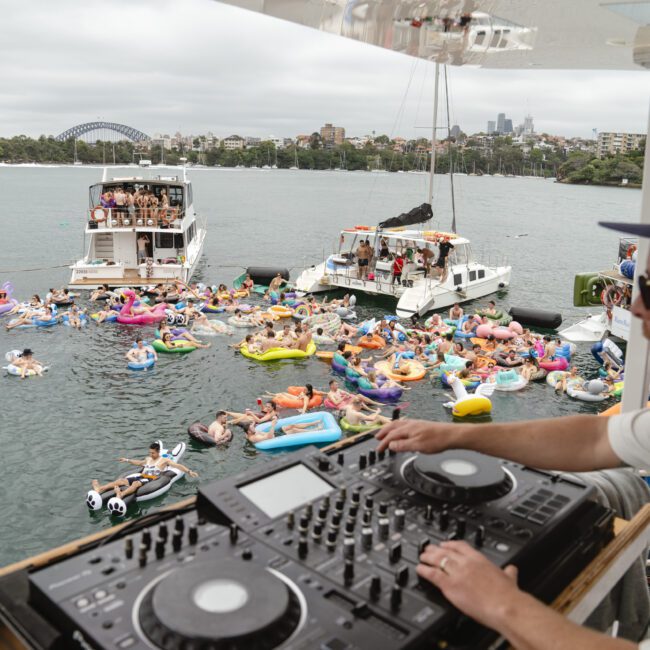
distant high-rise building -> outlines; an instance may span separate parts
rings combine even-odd
[[[457,139],[461,132],[460,126],[458,125],[453,125],[451,128],[450,132],[450,136]]]
[[[523,126],[523,133],[526,134],[530,134],[534,133],[534,129],[533,118],[531,114],[525,116]]]
[[[500,133],[504,133],[505,127],[505,113],[499,113],[497,117],[496,131]]]
[[[487,134],[490,135],[494,133],[496,129],[495,128],[495,121],[488,121],[487,124]]]
[[[505,134],[508,134],[513,132],[513,127],[512,120],[510,119],[504,119],[503,127],[504,128],[500,131]]]
[[[341,145],[345,138],[345,129],[342,127],[335,127],[330,123],[326,123],[320,130],[321,141],[326,148]]]
[[[598,132],[597,151],[598,158],[602,158],[609,154],[614,155],[640,149],[642,142],[646,139],[646,134]]]

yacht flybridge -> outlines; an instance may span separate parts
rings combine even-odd
[[[415,230],[400,228],[376,229],[365,226],[358,226],[341,231],[338,250],[323,262],[305,269],[296,280],[296,290],[308,292],[318,292],[341,288],[374,295],[390,296],[397,300],[396,314],[402,318],[422,315],[433,309],[444,309],[454,304],[481,298],[509,285],[512,268],[504,263],[492,267],[477,262],[474,258],[469,240],[456,234],[427,230]],[[452,245],[444,270],[432,268],[427,272],[422,256],[416,251],[428,248],[436,258],[439,254],[438,242],[447,238]],[[370,261],[367,274],[361,275],[356,254],[359,244],[368,239],[374,253]],[[405,262],[399,281],[394,281],[393,264],[399,254]],[[389,255],[380,256],[383,241],[387,246]]]
[[[193,205],[192,187],[183,167],[182,176],[166,176],[160,175],[108,178],[105,169],[102,181],[89,188],[89,210],[85,226],[84,257],[71,266],[72,273],[69,286],[76,288],[94,287],[105,283],[111,287],[148,285],[156,282],[179,280],[188,283],[201,257],[206,233],[205,223],[199,223]],[[123,196],[130,194],[136,198],[131,208]]]

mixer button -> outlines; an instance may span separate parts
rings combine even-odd
[[[88,598],[84,597],[80,597],[82,598],[78,598],[75,602],[76,607],[80,609],[82,609],[89,605],[90,602]]]
[[[482,547],[485,541],[485,526],[479,526],[476,530],[474,537],[474,542],[477,547]]]
[[[358,465],[359,469],[364,469],[367,465],[367,458],[365,454],[360,454],[358,461]]]
[[[389,561],[392,563],[396,563],[401,559],[402,553],[402,547],[400,542],[397,542],[389,547]]]
[[[300,537],[298,544],[298,554],[301,559],[304,559],[308,554],[308,541],[306,537]]]
[[[391,608],[396,610],[401,606],[402,600],[402,590],[400,586],[396,584],[392,587],[390,600]]]
[[[375,464],[376,460],[376,451],[371,449],[368,453],[368,463],[371,465]]]
[[[397,508],[394,513],[394,526],[396,530],[403,530],[405,523],[405,509]]]
[[[345,462],[345,456],[342,452],[338,454],[337,459],[337,463],[341,466],[343,466]]]
[[[388,502],[382,500],[379,504],[378,515],[383,516],[387,515],[388,511]]]
[[[418,544],[418,556],[422,554],[426,548],[431,542],[429,538],[426,538],[421,540]]]
[[[349,586],[354,578],[354,563],[350,560],[346,560],[344,567],[344,581],[347,587]]]
[[[329,471],[331,468],[331,464],[328,458],[326,457],[323,456],[319,457],[317,466],[320,471],[325,472]]]
[[[387,539],[389,535],[389,527],[390,523],[389,519],[384,517],[385,518],[380,518],[378,522],[379,530],[380,537],[383,539]]]
[[[174,528],[177,531],[183,532],[184,531],[185,523],[183,518],[181,515],[177,515],[175,519],[175,523]]]
[[[373,574],[371,578],[369,589],[370,598],[373,600],[377,600],[381,594],[381,579],[379,575]]]
[[[197,526],[194,525],[190,525],[188,529],[188,535],[189,543],[192,545],[196,545],[196,544],[198,540],[198,531]]]
[[[409,577],[409,570],[407,566],[401,566],[397,571],[395,575],[397,584],[403,587],[407,586]]]
[[[361,539],[364,550],[368,550],[372,547],[373,537],[373,532],[372,528],[368,526],[363,528],[361,532]]]

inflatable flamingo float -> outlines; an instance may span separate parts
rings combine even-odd
[[[117,322],[124,324],[129,324],[144,325],[156,323],[165,319],[166,315],[165,311],[169,306],[165,303],[160,303],[156,305],[152,311],[148,311],[144,310],[140,313],[132,314],[131,310],[135,301],[135,293],[131,290],[126,290],[122,293],[127,297],[127,301],[121,309],[117,317]]]

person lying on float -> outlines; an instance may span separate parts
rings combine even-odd
[[[450,449],[469,449],[541,469],[576,472],[625,467],[650,470],[650,409],[642,409],[614,416],[579,415],[521,422],[478,424],[450,424],[406,419],[390,422],[375,435],[379,439],[378,451],[437,453]],[[638,644],[622,639],[615,639],[577,625],[517,587],[517,567],[510,565],[502,570],[464,541],[448,541],[426,547],[418,560],[417,575],[438,587],[449,601],[468,616],[501,634],[516,648],[531,650],[650,650],[650,639]],[[645,273],[639,276],[639,295],[632,304],[632,314],[641,320],[644,337],[650,341],[650,255]],[[650,224],[629,224],[601,223],[606,227],[650,239]]]

